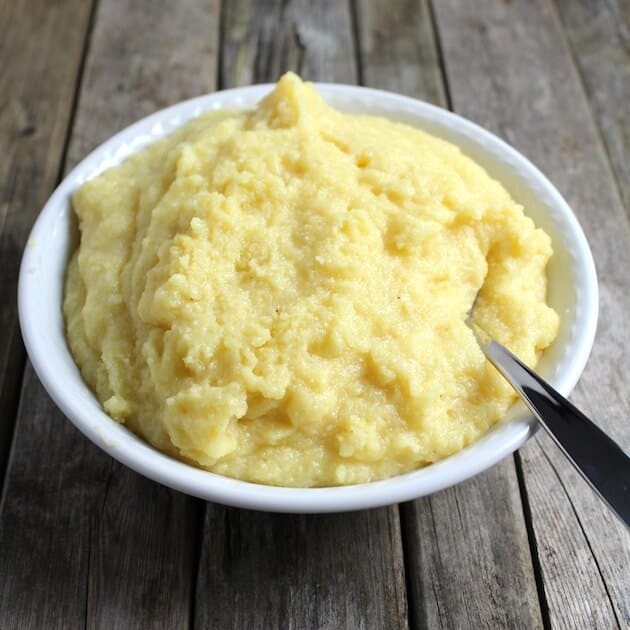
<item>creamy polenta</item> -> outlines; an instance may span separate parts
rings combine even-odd
[[[395,475],[442,459],[477,439],[501,418],[514,400],[513,392],[484,357],[464,319],[480,289],[474,318],[488,332],[532,366],[557,333],[559,317],[546,304],[546,265],[552,253],[550,241],[500,185],[455,146],[419,130],[381,118],[343,114],[330,108],[309,84],[288,73],[254,111],[207,113],[80,187],[73,199],[82,238],[68,269],[64,307],[69,345],[84,377],[108,413],[162,451],[223,475],[262,483],[292,486],[352,484]]]

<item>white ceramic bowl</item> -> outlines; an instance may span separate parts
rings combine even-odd
[[[274,86],[262,85],[224,91],[186,101],[150,116],[125,129],[95,150],[67,176],[46,204],[32,230],[21,264],[19,284],[19,317],[26,348],[40,380],[60,409],[89,439],[119,461],[147,477],[188,494],[224,504],[262,510],[300,513],[346,511],[385,505],[427,495],[474,476],[519,448],[535,432],[536,422],[522,405],[515,405],[506,418],[481,439],[459,453],[433,465],[391,479],[353,486],[307,489],[264,486],[227,478],[192,467],[162,454],[106,415],[82,379],[66,344],[61,306],[65,269],[69,256],[77,242],[70,201],[71,194],[84,182],[206,110],[251,107]],[[541,360],[538,369],[561,393],[568,395],[583,370],[593,342],[597,322],[598,292],[594,263],[585,237],[571,209],[550,182],[524,157],[488,131],[448,111],[400,95],[352,86],[317,84],[317,88],[330,104],[343,111],[376,114],[417,126],[456,144],[504,185],[538,225],[551,236],[555,253],[549,265],[549,302],[563,318],[559,336]]]

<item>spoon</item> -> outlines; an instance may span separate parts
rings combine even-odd
[[[473,332],[481,349],[487,358],[518,393],[531,411],[576,469],[626,526],[630,529],[630,459],[618,444],[542,378],[525,365],[505,347],[490,337],[471,317],[476,298],[468,314],[466,322]]]

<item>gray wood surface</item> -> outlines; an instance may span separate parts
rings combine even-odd
[[[120,465],[85,440],[51,404],[28,365],[0,519],[0,601],[4,628],[23,623],[25,627],[77,627],[84,624],[90,628],[185,628],[189,627],[194,572],[197,561],[200,511],[199,502],[147,480]],[[218,3],[164,2],[139,3],[134,1],[101,0],[96,16],[68,152],[68,168],[118,129],[165,105],[214,89],[219,25]]]
[[[390,629],[407,627],[407,609],[401,536],[397,507],[348,514],[313,516],[277,515],[243,511],[207,504],[196,600],[196,626],[202,628],[323,628]],[[349,8],[338,2],[313,3],[301,2],[281,4],[270,2],[236,4],[225,16],[223,37],[230,55],[223,53],[222,80],[225,86],[256,81],[272,81],[278,79],[280,68],[299,71],[305,79],[354,83],[357,77],[355,58],[347,53],[353,49]],[[230,60],[248,60],[230,64]]]
[[[196,609],[196,627],[224,629],[261,628],[285,628],[293,630],[312,628],[331,630],[346,628],[361,630],[407,628],[407,616],[401,539],[398,512],[395,508],[331,515],[301,516],[258,513],[208,505],[203,548],[200,561]]]
[[[42,392],[33,371],[27,370],[23,390],[32,394],[22,399],[0,512],[0,614],[2,628],[78,628],[85,623],[91,532],[98,523],[109,466],[107,458],[75,431],[68,429],[68,421]]]
[[[494,468],[458,486],[400,507],[405,539],[410,608],[416,627],[501,628],[531,628],[540,626],[542,622],[520,494],[513,460],[509,457]],[[447,105],[439,54],[428,3],[410,0],[393,4],[385,0],[371,1],[359,1],[359,45],[365,85],[398,91],[443,106]]]
[[[356,83],[355,52],[349,3],[332,0],[292,0],[280,2],[273,0],[261,0],[255,3],[248,0],[235,0],[224,4],[220,79],[222,88],[275,81],[287,70],[292,69],[306,79],[348,83]]]
[[[43,3],[34,3],[27,10],[25,2],[0,2],[0,53],[2,61],[0,72],[0,211],[0,268],[3,272],[0,287],[0,421],[0,488],[3,479],[17,405],[25,357],[18,326],[16,300],[18,267],[27,236],[34,219],[57,182],[67,129],[72,115],[72,106],[91,9],[91,2],[76,0],[48,7]]]
[[[297,516],[256,513],[200,502],[159,486],[117,464],[78,433],[48,399],[25,359],[17,328],[15,299],[17,266],[30,224],[61,174],[112,133],[155,109],[216,88],[275,80],[288,68],[309,79],[363,84],[401,92],[450,107],[504,137],[544,170],[572,205],[591,243],[600,278],[600,324],[594,352],[573,399],[630,449],[630,392],[624,374],[630,328],[630,223],[622,202],[628,203],[628,3],[617,0],[479,0],[473,4],[456,0],[321,0],[261,0],[100,0],[96,3],[73,0],[0,0],[0,267],[0,478],[15,419],[15,430],[0,502],[0,628],[270,628],[630,628],[630,538],[543,435],[487,472],[456,487],[402,506],[342,515]]]
[[[572,398],[589,413],[627,449],[630,445],[630,393],[620,370],[627,354],[628,332],[627,314],[630,308],[630,228],[588,104],[548,1],[501,3],[485,0],[474,5],[450,0],[435,5],[454,108],[504,137],[529,157],[550,177],[577,213],[591,245],[599,273],[600,289],[600,328],[589,364]],[[628,626],[630,547],[628,533],[615,520],[542,434],[522,449],[523,472],[552,628],[607,628]]]
[[[630,2],[623,0],[596,1],[592,0],[556,0],[559,15],[582,81],[607,151],[626,209],[630,214],[630,15]]]
[[[386,0],[355,0],[358,47],[362,79],[365,85],[408,95],[444,107],[449,107],[445,86],[445,79],[440,66],[440,54],[434,28],[429,0],[403,0],[393,3]]]
[[[508,458],[490,470],[457,486],[423,499],[400,506],[411,586],[409,595],[417,627],[470,629],[483,628],[542,628],[541,606],[538,598],[517,479],[512,458]]]

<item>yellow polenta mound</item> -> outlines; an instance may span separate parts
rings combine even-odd
[[[514,399],[511,389],[487,363],[464,320],[478,290],[477,322],[532,366],[557,333],[558,317],[545,303],[545,267],[552,253],[549,239],[497,183],[454,146],[418,130],[375,117],[344,115],[328,107],[310,85],[289,73],[255,111],[206,114],[84,185],[73,198],[81,233],[80,247],[69,265],[64,306],[69,344],[85,379],[109,413],[163,451],[224,475],[268,484],[314,486],[362,482],[394,475],[444,458],[478,438],[500,419]]]

